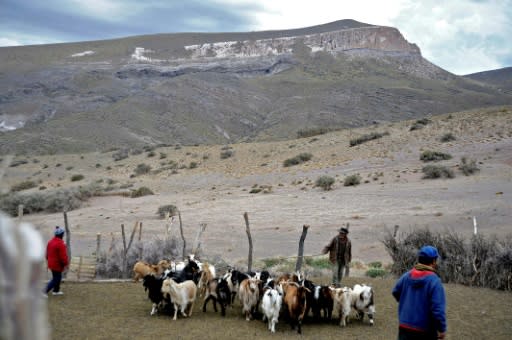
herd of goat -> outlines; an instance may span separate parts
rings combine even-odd
[[[349,316],[354,315],[362,321],[366,313],[371,326],[374,322],[374,294],[372,288],[364,284],[356,284],[353,288],[317,285],[298,274],[284,274],[274,278],[268,271],[244,273],[231,268],[223,276],[217,276],[214,265],[200,262],[189,256],[188,261],[177,263],[163,259],[158,264],[150,264],[140,261],[134,265],[134,280],[143,279],[143,286],[152,303],[151,316],[160,311],[174,314],[173,320],[177,320],[178,312],[185,317],[190,317],[197,296],[204,298],[202,309],[204,313],[210,300],[216,313],[219,303],[222,317],[226,315],[226,307],[233,306],[237,294],[241,305],[243,314],[248,322],[260,313],[264,321],[268,321],[268,329],[273,333],[280,317],[289,321],[292,328],[301,333],[302,320],[311,311],[315,320],[331,320],[334,312],[338,317],[340,326],[346,326]]]

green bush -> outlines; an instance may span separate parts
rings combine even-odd
[[[459,169],[461,170],[464,175],[469,176],[479,171],[480,170],[476,164],[476,160],[472,160],[468,161],[466,157],[462,157],[461,160],[461,164],[459,164]]]
[[[131,191],[130,197],[132,198],[136,198],[149,195],[154,195],[154,194],[149,188],[145,187],[141,187],[139,188]]]
[[[225,150],[221,151],[220,156],[221,159],[226,159],[232,157],[234,155],[234,151],[229,149],[230,150]]]
[[[453,157],[449,154],[445,153],[436,151],[426,150],[420,155],[420,160],[425,161],[423,162],[434,161],[448,160],[452,158]]]
[[[157,211],[157,215],[158,214],[160,218],[165,218],[166,214],[169,213],[169,216],[173,216],[177,215],[178,210],[176,206],[171,204],[167,205],[164,205],[159,207]]]
[[[193,169],[198,167],[198,163],[194,161],[191,161],[189,164],[189,169]]]
[[[366,272],[366,276],[373,278],[379,277],[383,277],[386,275],[386,271],[384,268],[370,267]]]
[[[454,133],[448,132],[450,133],[445,133],[445,134],[441,136],[440,141],[443,142],[447,142],[456,140],[456,137],[452,134]]]
[[[287,167],[300,164],[310,160],[313,157],[311,153],[300,153],[300,154],[292,158],[286,159],[283,164],[283,166]]]
[[[151,166],[148,165],[144,163],[140,163],[142,164],[138,164],[134,171],[135,174],[137,175],[141,175],[149,173],[151,170]]]
[[[333,183],[334,185],[335,180],[333,177],[325,175],[321,176],[316,180],[315,185],[327,191],[327,190],[331,190]]]
[[[80,174],[76,174],[71,176],[71,180],[72,182],[76,181],[80,181],[80,180],[84,179],[84,175]]]
[[[344,186],[355,186],[360,184],[361,178],[358,174],[354,174],[354,175],[347,176],[344,180]]]
[[[378,268],[382,268],[382,263],[379,261],[374,261],[376,262],[372,262],[368,264],[369,267]]]
[[[371,132],[373,133],[363,135],[359,137],[352,139],[351,139],[349,143],[351,147],[357,145],[361,144],[368,141],[378,139],[383,137],[384,136],[389,135],[389,132],[379,133],[375,132]]]
[[[16,192],[30,189],[36,187],[37,185],[34,181],[28,180],[21,182],[16,184],[11,187],[11,191],[14,192]]]
[[[330,269],[331,267],[331,263],[330,263],[328,258],[326,257],[320,257],[322,258],[315,257],[304,257],[304,262],[305,264],[314,268],[323,269]]]
[[[433,165],[428,165],[424,167],[423,166],[422,171],[424,174],[423,178],[426,179],[449,178],[454,178],[455,176],[454,172],[450,169],[445,166]]]
[[[119,150],[113,153],[112,156],[114,160],[115,161],[119,161],[123,159],[125,159],[129,157],[129,150],[127,149],[121,149],[123,150]]]

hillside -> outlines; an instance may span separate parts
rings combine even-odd
[[[135,149],[147,145],[168,145],[223,144],[253,141],[281,141],[297,137],[299,131],[321,128],[331,130],[365,126],[385,122],[394,122],[469,109],[512,103],[512,94],[503,92],[487,84],[451,74],[422,58],[419,47],[406,41],[397,29],[343,20],[328,24],[293,30],[238,33],[198,33],[164,34],[103,41],[50,45],[0,48],[0,131],[0,153],[39,154],[103,151],[115,148]]]
[[[512,67],[508,67],[500,69],[482,72],[466,75],[463,77],[489,84],[498,88],[503,92],[508,93],[512,93]]]
[[[206,256],[220,257],[234,263],[247,257],[247,241],[243,213],[248,212],[253,235],[255,258],[296,255],[299,236],[304,224],[312,225],[307,237],[305,253],[311,255],[318,254],[342,223],[350,223],[355,262],[390,261],[381,240],[386,231],[399,224],[403,232],[426,227],[436,231],[453,231],[469,238],[473,231],[472,217],[476,216],[481,234],[488,235],[506,235],[510,233],[512,195],[512,106],[451,113],[433,117],[423,128],[410,130],[417,122],[413,120],[338,131],[287,141],[208,145],[159,147],[126,154],[126,158],[118,160],[119,151],[29,156],[17,155],[6,169],[1,185],[4,192],[29,180],[36,186],[19,192],[32,198],[25,206],[50,204],[52,197],[60,197],[64,202],[71,203],[61,191],[96,184],[100,189],[100,195],[85,201],[81,207],[68,213],[73,235],[74,254],[88,255],[95,250],[97,232],[102,234],[104,248],[110,243],[111,234],[119,241],[121,223],[131,228],[136,221],[143,222],[145,238],[163,238],[166,223],[155,214],[161,205],[174,204],[181,210],[186,238],[192,243],[200,223],[208,224],[202,245]],[[35,212],[24,216],[25,220],[34,223],[48,238],[55,225],[63,224],[62,213]],[[430,164],[442,165],[453,171],[455,178],[424,179],[423,167]],[[453,158],[429,164],[420,160],[420,154],[429,150],[447,153]],[[461,172],[462,156],[475,161],[479,170],[469,177]],[[322,174],[334,178],[333,190],[325,191],[314,184]],[[304,153],[312,155],[310,160],[298,165],[284,167],[285,161]],[[149,187],[155,194],[138,198],[121,196],[142,187]],[[350,140],[378,132],[383,137],[350,147]],[[360,185],[344,186],[345,178],[354,175],[360,176]],[[140,163],[150,168],[137,174]],[[175,221],[171,234],[177,236],[178,229]],[[441,142],[441,137],[452,134],[448,141]]]

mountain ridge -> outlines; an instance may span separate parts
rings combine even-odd
[[[317,128],[340,129],[424,117],[430,115],[512,103],[512,94],[502,92],[487,83],[454,75],[424,59],[417,45],[407,42],[396,28],[364,24],[351,20],[343,20],[331,23],[293,30],[235,33],[185,33],[142,36],[102,41],[0,49],[0,129],[0,153],[52,153],[139,147],[146,144],[226,144],[247,141],[288,139],[296,137],[297,131]]]

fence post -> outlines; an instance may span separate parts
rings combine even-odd
[[[201,241],[200,240],[202,235],[206,228],[207,224],[205,223],[201,223],[198,230],[194,244],[195,244],[193,249],[192,253],[196,255],[199,250],[201,245]]]
[[[18,220],[20,223],[23,217],[24,206],[25,205],[22,204],[18,205]]]
[[[63,212],[64,218],[64,222],[66,234],[66,243],[67,253],[69,261],[71,261],[72,257],[71,244],[71,235],[69,226],[68,221],[67,212],[65,211]],[[68,276],[67,275],[67,269],[64,273],[64,277]],[[68,269],[69,271],[69,266]]]
[[[123,265],[122,269],[123,277],[126,278],[127,270],[126,255],[127,251],[126,244],[125,233],[124,224],[121,224],[122,237],[123,243],[123,260],[122,265]]]
[[[297,272],[301,270],[303,260],[304,244],[306,236],[308,231],[309,225],[303,225],[303,228],[301,236],[299,241],[298,256],[296,264],[295,271]]]
[[[246,227],[246,231],[248,239],[249,244],[248,261],[248,271],[250,272],[252,269],[253,248],[253,245],[252,238],[249,225],[248,214],[246,211],[243,215],[245,221]]]
[[[97,243],[96,246],[96,256],[97,262],[100,256],[100,252],[101,238],[101,233],[97,233],[96,238]]]
[[[184,260],[185,260],[186,242],[183,232],[182,220],[181,216],[181,212],[179,210],[178,212],[179,222],[180,228],[180,232],[183,243],[182,258]]]

